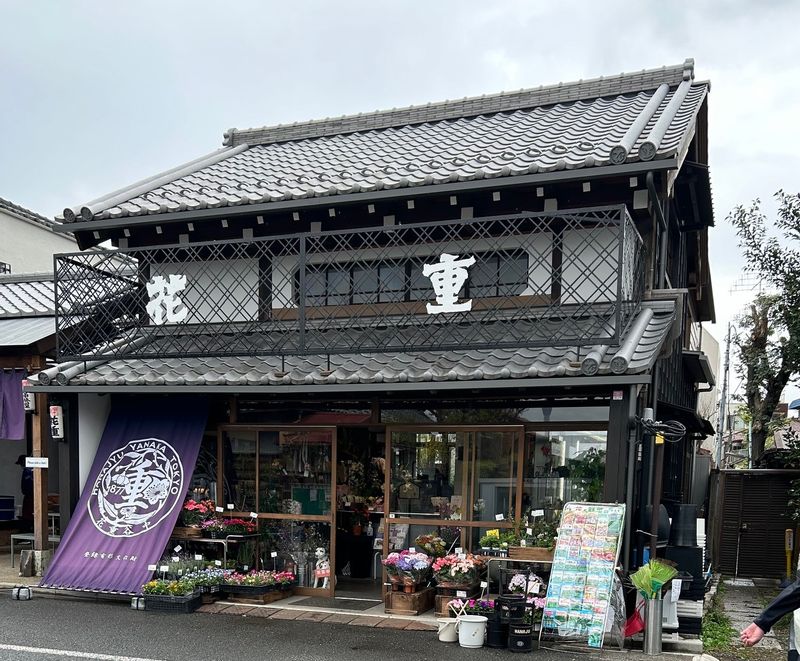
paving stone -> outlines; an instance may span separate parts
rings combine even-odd
[[[376,627],[381,622],[385,621],[385,619],[374,617],[363,616],[359,616],[350,622],[351,625],[370,627]]]
[[[336,613],[331,615],[324,621],[327,623],[348,624],[352,622],[357,616],[346,614],[342,614]]]
[[[303,620],[308,621],[326,621],[332,614],[325,612],[321,612],[307,611],[305,612],[301,612],[299,616],[295,619],[299,621]]]
[[[274,615],[272,615],[272,619],[281,620],[296,620],[303,611],[290,610],[286,609],[282,609],[276,611]]]
[[[277,609],[271,608],[254,607],[250,613],[248,613],[248,617],[270,618],[279,611]]]
[[[215,603],[201,606],[197,609],[199,612],[212,613],[218,613],[222,612],[227,609],[230,605]]]
[[[437,627],[429,623],[417,621],[410,621],[405,628],[405,630],[414,631],[436,631]]]
[[[235,605],[227,608],[224,612],[227,615],[244,615],[249,613],[255,609],[251,606]]]
[[[377,628],[396,629],[405,629],[410,622],[409,620],[399,619],[384,619],[379,622],[376,626]]]

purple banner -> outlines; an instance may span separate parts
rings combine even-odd
[[[207,404],[204,399],[181,397],[145,398],[128,397],[114,400],[107,424],[81,497],[61,542],[41,582],[41,586],[135,593],[153,576],[147,565],[157,563],[173,529],[189,486],[207,419]]]
[[[22,393],[22,382],[26,374],[24,370],[0,370],[0,439],[9,440],[21,440],[25,438],[25,414]]]

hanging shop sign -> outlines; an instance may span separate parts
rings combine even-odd
[[[470,311],[472,307],[472,299],[458,304],[458,294],[468,278],[468,268],[476,263],[475,257],[459,259],[458,256],[445,253],[440,256],[439,264],[425,264],[422,271],[424,276],[430,279],[433,286],[436,298],[436,304],[426,303],[427,314],[436,314],[450,312],[463,312]]]
[[[162,325],[166,323],[179,323],[185,321],[189,311],[177,294],[185,289],[187,284],[187,279],[185,275],[177,275],[171,274],[166,278],[160,275],[153,277],[151,281],[146,283],[149,300],[145,308],[153,325]]]
[[[23,379],[21,383],[22,383],[22,395],[23,407],[26,412],[35,412],[36,408],[36,400],[35,395],[31,392],[25,389],[33,384],[27,379]]]
[[[194,398],[172,398],[146,401],[121,400],[114,403],[82,495],[58,548],[42,580],[42,586],[135,593],[153,576],[148,566],[157,563],[175,525],[197,457],[207,417],[207,402]]]
[[[625,505],[619,504],[567,503],[563,510],[543,614],[542,633],[575,642],[582,642],[593,648],[601,648],[610,623],[619,619],[620,613],[615,613],[609,619],[609,609],[615,599],[614,580],[624,521]]]
[[[61,406],[55,405],[49,406],[50,429],[51,437],[56,440],[64,439],[63,409]]]

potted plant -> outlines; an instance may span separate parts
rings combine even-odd
[[[290,592],[296,583],[296,576],[290,572],[279,572],[262,570],[254,571],[245,574],[233,572],[225,576],[224,582],[221,587],[224,591],[236,594],[261,595],[275,591],[286,593]]]
[[[443,557],[437,558],[431,566],[438,586],[442,588],[457,589],[470,588],[477,582],[482,563],[472,554],[463,555],[450,554]]]
[[[444,540],[439,536],[433,533],[428,533],[430,534],[421,535],[415,538],[415,548],[419,549],[431,557],[438,558],[445,556],[447,553],[447,546]]]
[[[215,503],[210,500],[204,500],[196,501],[193,499],[187,499],[183,504],[181,512],[181,519],[185,526],[195,528],[199,528],[201,523],[211,517],[214,517],[215,511]]]
[[[141,591],[145,599],[145,610],[179,613],[192,613],[202,602],[201,595],[196,589],[194,583],[184,577],[179,580],[155,579],[143,585]]]
[[[391,580],[393,590],[401,590],[409,593],[414,592],[426,583],[431,573],[431,558],[424,553],[405,550],[391,553],[382,561]]]
[[[554,522],[547,522],[542,518],[538,518],[531,524],[522,527],[518,541],[509,547],[509,557],[522,560],[551,562],[553,558],[553,551],[555,547],[558,533],[558,524]]]
[[[662,615],[663,611],[662,592],[663,587],[676,575],[677,571],[673,566],[657,559],[652,559],[631,575],[631,581],[643,597],[645,601],[645,618],[644,653],[648,655],[661,655]]]

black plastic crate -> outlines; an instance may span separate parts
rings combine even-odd
[[[182,613],[186,614],[194,612],[202,603],[202,596],[198,591],[190,595],[181,596],[161,595],[145,595],[145,610],[149,611],[173,613]]]

